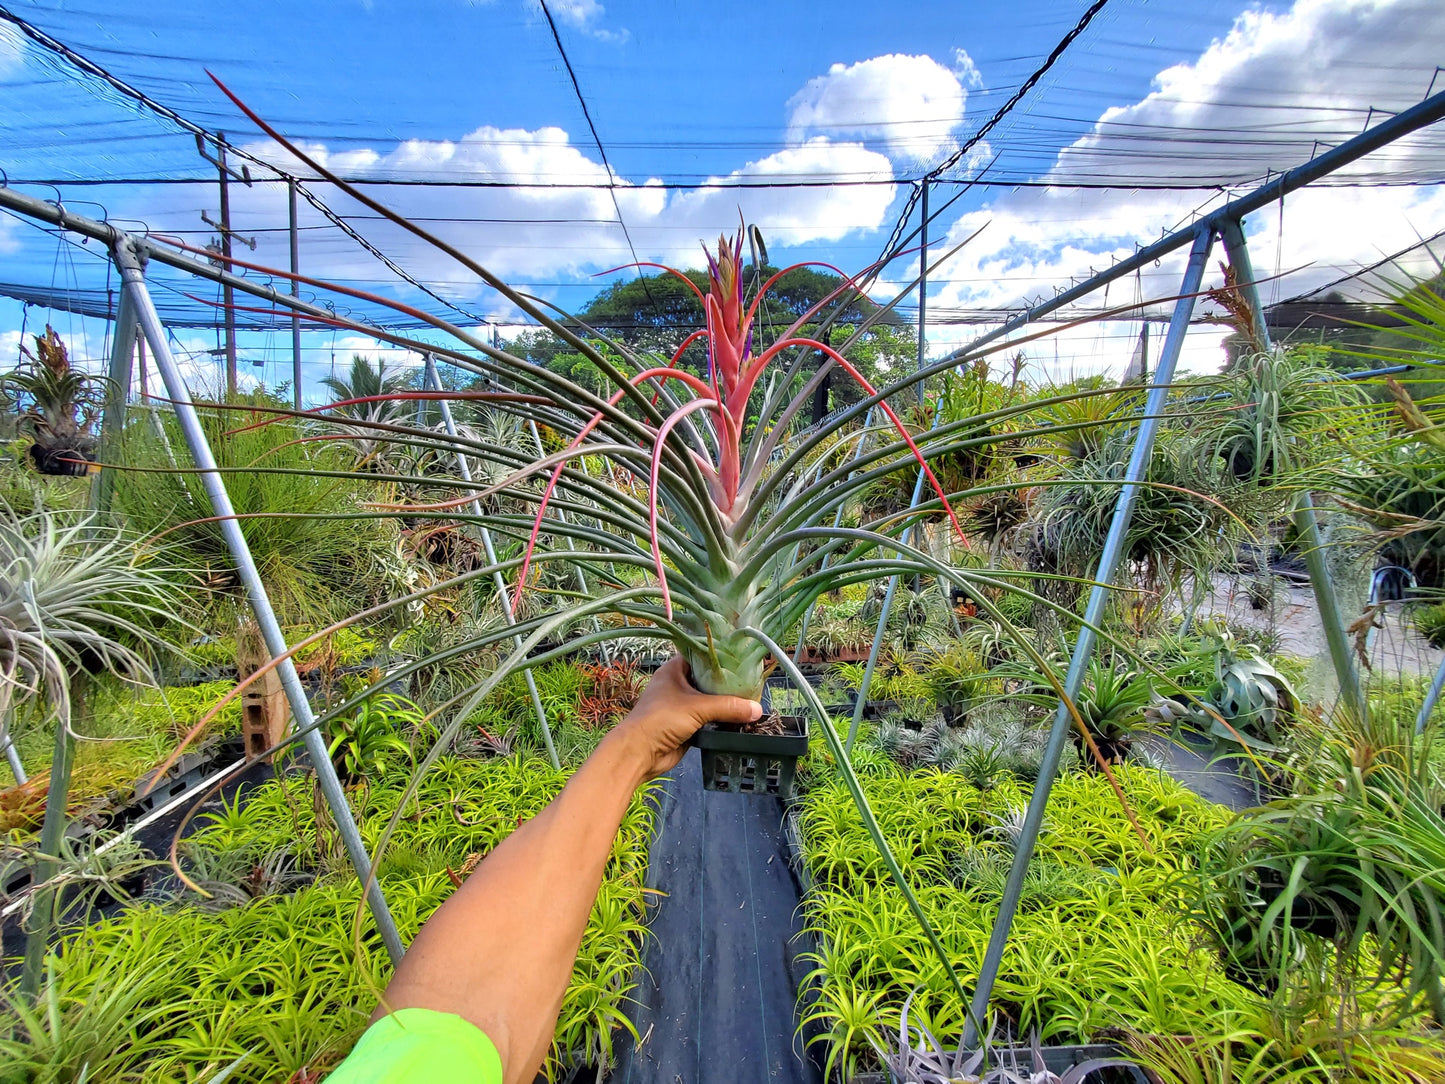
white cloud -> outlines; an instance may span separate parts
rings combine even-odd
[[[627,41],[631,37],[628,29],[610,30],[597,26],[605,14],[605,6],[596,0],[549,0],[547,7],[557,21],[599,40],[620,43]]]
[[[913,161],[931,160],[956,146],[951,135],[963,119],[967,100],[966,82],[977,86],[978,72],[968,54],[960,49],[956,55],[957,71],[950,70],[931,57],[894,54],[875,57],[850,65],[835,62],[826,74],[812,79],[789,101],[789,139],[797,143],[815,134],[833,138],[852,136],[877,142],[895,159]]]
[[[332,154],[325,146],[307,145],[306,152],[347,176],[495,182],[500,187],[374,187],[369,191],[510,282],[534,282],[589,275],[632,260],[610,193],[602,186],[609,180],[606,168],[575,146],[561,128],[526,130],[483,127],[456,141],[407,141],[388,150],[365,148]],[[774,180],[784,187],[669,191],[656,183],[619,181],[614,193],[641,259],[695,267],[703,263],[699,241],[737,228],[740,207],[747,221],[758,224],[774,248],[841,238],[848,233],[880,226],[895,192],[888,158],[859,144],[815,138],[758,159],[713,180],[724,186],[742,181]],[[509,320],[517,318],[462,265],[373,214],[321,181],[309,186],[359,231],[411,273],[473,309],[490,308],[484,315]],[[302,272],[329,279],[390,280],[390,273],[352,241],[341,236],[303,199],[299,204]],[[286,193],[282,184],[257,182],[253,187],[231,186],[233,229],[258,241],[257,251],[238,250],[242,258],[280,268],[288,261],[285,232],[264,232],[286,224]],[[195,227],[194,211],[176,209],[208,205],[214,198],[214,187],[198,185],[193,200],[173,191],[141,194],[152,201],[144,207],[112,208],[112,215],[142,219],[157,233]],[[246,149],[287,169],[297,168],[276,147],[257,144]],[[785,187],[789,182],[831,180],[884,182],[823,187]]]
[[[1176,65],[1158,75],[1155,90],[1140,102],[1106,111],[1089,133],[1061,152],[1046,179],[1063,182],[1135,175],[1142,183],[1171,179],[1244,182],[1243,193],[1268,170],[1281,171],[1309,159],[1316,138],[1335,145],[1362,129],[1369,106],[1394,111],[1415,103],[1428,85],[1445,32],[1445,7],[1436,0],[1301,0],[1284,13],[1249,10],[1193,63]],[[957,221],[949,235],[954,244],[986,222],[988,228],[937,277],[947,281],[931,304],[939,311],[1014,307],[1043,298],[1187,222],[1203,200],[1200,192],[1057,189],[1015,190]],[[1261,276],[1312,265],[1263,288],[1265,302],[1311,289],[1445,227],[1445,189],[1439,187],[1307,188],[1285,198],[1282,228],[1277,205],[1257,214],[1246,224],[1256,273]],[[1403,140],[1351,168],[1353,176],[1445,174],[1445,155],[1438,134]],[[1184,257],[1182,252],[1110,288],[1109,305],[1171,295],[1178,290]],[[1091,347],[1098,366],[1121,372],[1132,350],[1132,335],[1123,326]],[[1211,357],[1220,336],[1195,329],[1186,361],[1207,367]],[[1047,340],[1029,351],[1039,368],[1051,364],[1054,345]],[[1222,250],[1215,248],[1206,285],[1217,284]],[[1103,291],[1086,301],[1087,307],[1103,307]],[[1083,331],[1069,335],[1081,347]]]
[[[0,255],[10,254],[19,251],[22,246],[18,236],[19,232],[17,219],[7,215],[0,218]]]
[[[704,188],[678,193],[658,216],[654,228],[665,231],[655,247],[667,251],[668,258],[688,267],[699,265],[698,239],[711,240],[719,231],[736,229],[740,214],[746,222],[757,224],[771,244],[789,246],[840,239],[851,232],[879,228],[896,191],[892,184],[856,184],[836,187]],[[745,181],[807,181],[830,178],[854,180],[892,181],[889,159],[856,143],[835,143],[817,136],[802,145],[778,151],[723,178],[713,177],[709,181],[725,185]],[[633,232],[647,235],[647,226]]]
[[[0,81],[12,78],[18,74],[24,66],[25,56],[25,43],[20,31],[8,23],[0,23]]]

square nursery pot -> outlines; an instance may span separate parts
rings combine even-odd
[[[804,716],[779,716],[786,730],[780,735],[756,734],[708,725],[697,731],[690,742],[700,750],[704,788],[710,790],[787,798],[792,796],[797,762],[808,750],[808,725]]]

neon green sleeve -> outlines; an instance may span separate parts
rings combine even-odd
[[[327,1078],[327,1084],[438,1084],[443,1081],[473,1084],[503,1084],[503,1068],[495,1046],[479,1028],[459,1016],[421,1008],[405,1008],[381,1018],[364,1033],[344,1062]]]

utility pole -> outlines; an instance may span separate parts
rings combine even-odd
[[[232,252],[230,221],[229,178],[226,161],[225,133],[218,132],[218,167],[220,190],[220,240],[223,269],[228,272],[234,271],[230,259]],[[225,326],[226,388],[228,398],[235,396],[237,391],[237,361],[235,339],[234,296],[233,287],[227,282],[223,287],[223,302]]]
[[[291,314],[291,325],[293,360],[293,390],[294,406],[297,411],[302,410],[302,376],[300,334],[300,313],[294,308]],[[293,276],[299,274],[299,241],[296,182],[292,177],[288,182],[290,254],[290,269]],[[291,281],[291,294],[299,297],[299,282],[294,276]]]
[[[926,301],[928,258],[929,194],[929,179],[925,176],[921,183],[920,257],[919,262],[917,347],[917,367],[920,371],[925,367],[926,349]],[[920,381],[916,386],[919,405],[924,404],[924,382]]]

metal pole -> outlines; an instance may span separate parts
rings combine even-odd
[[[579,565],[573,565],[573,572],[576,578],[579,591],[585,596],[590,597],[590,590],[585,574]],[[539,431],[534,420],[529,417],[528,425],[539,457],[545,457],[545,449],[540,437]],[[591,621],[595,631],[601,631],[600,620],[594,616]],[[557,516],[560,521],[567,522],[565,513],[558,511]],[[583,468],[585,473],[585,455]]]
[[[298,310],[291,309],[291,329],[293,360],[293,400],[296,411],[302,410],[302,371],[300,337],[300,315]],[[299,274],[299,239],[296,183],[294,179],[288,179],[290,259],[290,269],[293,275]],[[291,295],[299,297],[299,282],[293,278],[291,284]]]
[[[1445,92],[1440,93],[1379,123],[1372,128],[1217,209],[1197,223],[1161,238],[1108,268],[1011,319],[951,353],[949,357],[963,357],[987,343],[1007,335],[1042,316],[1071,304],[1108,283],[1145,267],[1192,240],[1198,228],[1218,229],[1225,220],[1239,221],[1251,213],[1273,204],[1283,195],[1311,183],[1409,133],[1432,124],[1445,116]]]
[[[134,303],[127,292],[122,290],[117,309],[99,445],[99,457],[103,466],[93,481],[91,495],[92,507],[102,513],[109,512],[114,483],[114,470],[104,465],[113,460],[117,438],[124,428],[127,404],[130,392],[132,361],[136,343],[137,323]]]
[[[1095,580],[1064,684],[1065,693],[1072,701],[1080,689],[1096,637],[1094,627],[1101,625],[1117,565],[1123,555],[1138,482],[1144,477],[1194,305],[1194,295],[1199,290],[1213,238],[1213,227],[1202,222],[1197,231],[1167,335],[1151,385],[1125,477],[1095,575]],[[965,1026],[964,1045],[971,1045],[979,1039],[971,1021],[984,1019],[1011,930],[1027,869],[1041,826],[1065,742],[1072,726],[1072,715],[1066,702],[1059,702],[1037,780],[1034,787],[978,979],[970,1017]]]
[[[5,757],[13,774],[17,784],[23,784],[29,781],[12,738],[7,724],[0,732],[0,748],[3,748]]]
[[[862,680],[859,688],[844,750],[850,754],[859,728],[868,692],[876,667],[887,623],[890,617],[899,577],[893,574],[889,579],[880,615]],[[926,344],[926,303],[928,252],[928,203],[929,183],[926,177],[921,183],[921,210],[916,365],[920,372],[925,366]],[[925,475],[920,468],[910,503],[910,509],[916,506],[921,498]],[[920,381],[916,387],[917,402],[921,408],[924,403],[924,382]],[[907,544],[914,528],[910,525],[902,535],[903,544]],[[939,419],[936,412],[930,428],[937,425]],[[914,576],[914,591],[918,591],[918,577]]]
[[[892,574],[889,579],[881,611],[862,680],[859,687],[844,751],[850,754],[859,728],[868,693],[880,653],[882,642],[890,615],[899,578],[898,574]],[[918,472],[909,506],[910,511],[919,504],[926,475],[921,467]],[[901,543],[907,545],[912,535],[913,523],[902,532]],[[936,412],[930,428],[936,427],[940,417]]]
[[[1263,349],[1268,350],[1271,344],[1250,255],[1239,219],[1225,219],[1219,223],[1219,234],[1231,266],[1236,276],[1236,289],[1249,305],[1251,318],[1251,333],[1257,344]]]
[[[1443,658],[1423,703],[1416,722],[1416,734],[1422,734],[1437,703],[1445,686],[1445,660]]]
[[[795,665],[800,661],[805,644],[809,623],[816,606],[810,606],[804,613],[797,635],[797,641],[793,658]],[[866,443],[867,434],[872,422],[873,412],[871,407],[865,416],[863,427],[859,437],[859,442],[853,457],[854,462],[862,456]],[[840,525],[843,512],[841,505],[835,513],[833,525],[835,529]],[[829,562],[826,555],[820,565],[819,571],[825,570]]]
[[[532,671],[528,668],[523,674],[536,716],[541,727],[548,756],[554,768],[561,769],[546,713],[541,702]],[[493,573],[493,581],[503,608],[503,615],[508,625],[515,624],[508,588],[501,571]],[[442,388],[433,357],[428,353],[424,358],[424,380],[427,387],[439,392]],[[455,439],[458,433],[447,399],[439,399],[438,403],[446,432]],[[495,564],[497,560],[489,530],[479,522],[477,525],[488,563]],[[458,471],[465,482],[472,482],[472,476],[464,455],[459,449],[455,455]],[[482,513],[480,502],[474,499],[469,503],[472,514],[480,520]],[[513,642],[519,649],[522,645],[521,635],[514,635]]]
[[[929,182],[926,177],[921,183],[921,215],[919,269],[917,336],[917,354],[916,363],[919,370],[924,369],[926,354],[926,299],[928,262]],[[920,407],[924,402],[924,385],[921,381],[917,386],[917,397]]]
[[[232,254],[230,220],[229,177],[226,161],[225,134],[218,131],[218,157],[220,192],[220,244],[225,269],[230,270],[232,266],[229,260]],[[237,392],[237,362],[235,340],[234,292],[229,283],[223,287],[223,300],[225,335],[226,395],[233,398]]]
[[[202,479],[221,532],[236,566],[267,649],[276,658],[289,649],[256,567],[182,373],[172,357],[163,328],[147,291],[139,255],[123,234],[113,250],[125,290],[131,295],[142,331],[150,345],[158,371],[163,380],[177,420]],[[323,794],[359,879],[367,886],[367,900],[392,964],[398,963],[405,951],[381,888],[371,876],[371,863],[293,661],[287,657],[276,668]]]
[[[1315,513],[1315,499],[1312,493],[1301,494],[1294,513],[1295,524],[1301,539],[1312,588],[1341,695],[1358,718],[1363,718],[1367,703],[1359,678],[1341,610],[1326,558],[1325,545]],[[1270,340],[1248,248],[1239,220],[1226,218],[1219,223],[1221,238],[1230,262],[1236,274],[1237,288],[1251,308],[1252,334],[1261,347],[1269,349]]]

